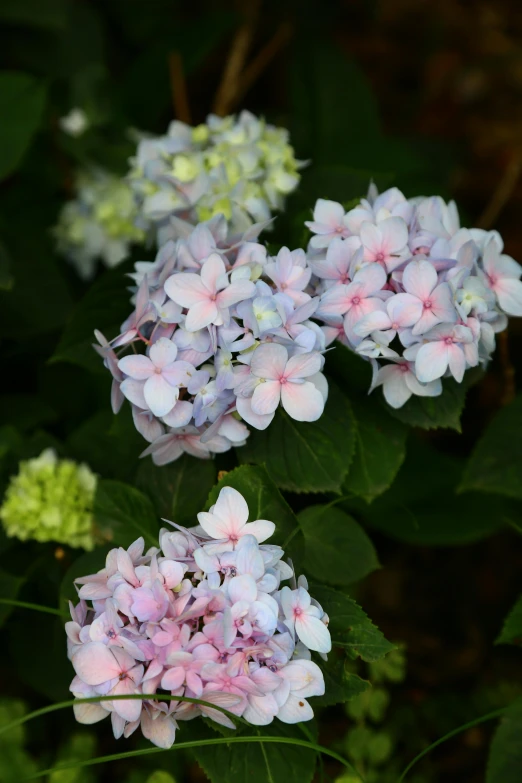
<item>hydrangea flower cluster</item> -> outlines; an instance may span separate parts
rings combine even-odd
[[[276,525],[267,519],[248,522],[249,510],[244,497],[232,487],[224,487],[211,511],[198,514],[199,527],[160,531],[160,548],[151,548],[144,554],[144,541],[140,538],[127,549],[110,550],[104,570],[77,580],[80,602],[75,608],[71,603],[72,620],[66,624],[68,653],[76,674],[69,688],[77,699],[100,695],[106,697],[101,703],[75,704],[74,713],[80,723],[94,723],[110,715],[115,738],[131,735],[138,727],[157,747],[168,748],[174,743],[177,722],[201,715],[234,729],[232,720],[214,707],[221,707],[255,725],[268,725],[276,717],[289,724],[311,719],[314,713],[306,698],[325,693],[322,671],[311,659],[310,649],[324,655],[332,649],[327,617],[320,606],[310,597],[304,577],[295,582],[292,568],[282,560],[284,553],[280,547],[263,543],[273,534]],[[112,700],[115,695],[156,694],[158,690],[211,703],[207,706],[178,700],[132,699]],[[292,586],[280,584],[292,579]]]
[[[59,459],[53,449],[46,449],[39,457],[20,463],[19,473],[12,478],[8,486],[0,513],[6,534],[23,540],[34,539],[40,542],[53,541],[88,550],[94,548],[93,523],[93,505],[97,479],[87,465]]]
[[[54,229],[58,251],[72,263],[82,278],[89,279],[93,276],[99,258],[109,268],[116,266],[129,256],[132,244],[145,242],[146,233],[139,224],[139,214],[133,191],[126,180],[100,168],[79,172],[75,184],[76,198],[65,203],[59,215],[58,223]]]
[[[228,220],[232,233],[243,232],[254,222],[269,221],[272,211],[283,209],[285,196],[295,190],[299,181],[299,169],[304,164],[296,161],[287,129],[274,127],[244,110],[237,118],[233,115],[223,118],[213,115],[208,116],[205,124],[193,127],[178,121],[171,122],[166,135],[158,137],[145,137],[139,142],[129,179],[139,199],[142,218],[157,227],[158,248],[169,239],[177,239],[177,225],[169,219],[174,213],[194,224],[221,214]]]
[[[442,393],[442,379],[451,376],[460,384],[467,369],[488,361],[495,347],[495,333],[506,329],[508,315],[522,316],[522,267],[509,256],[502,253],[503,242],[497,231],[461,228],[455,202],[446,203],[439,197],[406,199],[398,189],[392,188],[379,195],[373,185],[367,197],[347,213],[340,203],[318,199],[312,221],[305,223],[315,235],[310,239],[309,256],[314,275],[321,280],[320,303],[314,316],[323,321],[328,344],[338,338],[373,364],[372,389],[382,385],[386,401],[394,408],[400,408],[412,395],[436,396]]]
[[[134,311],[122,326],[120,334],[110,343],[98,332],[99,345],[95,346],[113,375],[112,406],[117,413],[126,397],[130,401],[136,427],[150,445],[141,456],[151,454],[155,464],[162,465],[177,459],[184,452],[203,458],[244,444],[249,432],[243,421],[260,430],[269,426],[280,403],[290,417],[300,421],[316,421],[322,414],[328,390],[322,371],[325,342],[322,330],[310,320],[320,301],[307,293],[312,272],[304,251],[282,248],[276,257],[268,257],[266,247],[252,240],[259,229],[253,228],[231,246],[225,219],[219,216],[187,233],[187,238],[169,242],[160,250],[155,261],[138,263],[133,277],[138,287]],[[120,355],[130,346],[134,353]],[[136,353],[141,346],[146,353]]]

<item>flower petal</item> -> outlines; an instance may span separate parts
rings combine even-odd
[[[448,351],[446,345],[441,341],[435,341],[421,346],[416,356],[415,365],[416,374],[419,381],[423,383],[428,383],[442,377],[447,369],[448,363]]]
[[[207,289],[204,285],[199,274],[178,272],[170,277],[165,282],[164,287],[165,291],[170,298],[182,307],[189,308],[202,301],[208,299],[209,293]]]
[[[163,337],[153,344],[150,349],[149,354],[150,359],[155,366],[156,367],[162,369],[176,360],[178,350],[176,344],[167,338]]]
[[[264,415],[273,414],[278,406],[280,401],[282,387],[279,381],[275,380],[268,380],[257,385],[251,400],[252,411],[257,414]]]
[[[304,612],[295,618],[295,627],[296,633],[300,640],[311,650],[323,653],[327,653],[331,651],[331,639],[330,634],[326,626],[319,618],[315,617],[310,614]]]
[[[179,390],[171,385],[159,374],[155,374],[146,381],[144,388],[144,396],[148,406],[154,415],[160,417],[164,416],[169,413],[175,404],[178,398]]]
[[[252,356],[250,367],[253,374],[258,377],[273,380],[277,380],[283,375],[288,359],[288,352],[285,347],[276,343],[266,343],[256,348]]]
[[[112,652],[106,645],[101,642],[90,642],[76,649],[72,657],[73,666],[77,674],[83,682],[89,685],[99,685],[118,676],[121,672],[121,668]],[[131,665],[135,662],[131,659]]]
[[[313,383],[307,382],[300,384],[289,382],[281,386],[281,401],[284,409],[294,420],[311,422],[319,419],[323,412],[324,408],[324,400],[323,396]]]
[[[154,366],[152,362],[148,357],[141,355],[131,355],[122,358],[118,362],[118,368],[124,373],[135,380],[147,380],[154,372]]]

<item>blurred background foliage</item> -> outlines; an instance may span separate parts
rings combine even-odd
[[[414,0],[252,0],[241,2],[153,0],[1,0],[0,17],[0,348],[4,359],[0,395],[0,490],[20,461],[52,445],[61,455],[84,460],[104,478],[131,481],[151,492],[158,514],[166,504],[182,523],[197,511],[196,488],[205,499],[217,476],[214,464],[185,461],[159,474],[149,463],[136,467],[142,444],[127,411],[115,419],[109,410],[109,380],[89,347],[91,328],[120,323],[128,310],[121,276],[131,265],[100,275],[90,292],[55,251],[51,230],[62,202],[71,196],[75,168],[92,160],[123,174],[133,147],[129,127],[161,134],[180,107],[173,85],[172,56],[181,58],[192,124],[200,123],[214,106],[225,63],[239,33],[249,37],[250,53],[244,86],[231,103],[289,128],[298,158],[311,160],[285,214],[278,217],[270,243],[298,246],[307,240],[302,226],[318,196],[347,202],[365,194],[370,177],[382,188],[395,183],[408,196],[436,193],[457,199],[464,223],[494,226],[504,235],[506,251],[521,262],[522,144],[522,8],[512,0],[440,0],[436,4]],[[348,704],[319,714],[319,740],[345,752],[370,782],[394,780],[398,770],[421,748],[455,726],[509,702],[522,691],[519,650],[492,645],[522,586],[520,487],[522,417],[511,408],[503,427],[491,435],[505,461],[492,467],[478,450],[464,471],[464,461],[487,424],[512,396],[522,368],[521,325],[514,319],[487,375],[470,392],[460,426],[461,401],[445,423],[455,429],[410,434],[404,464],[406,433],[387,423],[383,437],[396,439],[397,463],[338,509],[368,524],[382,567],[359,584],[356,595],[388,638],[403,643],[408,666],[380,675],[382,684]],[[60,618],[14,613],[7,619],[0,657],[1,721],[53,699],[66,698],[70,675]],[[111,752],[114,744],[105,726],[71,731],[70,719],[59,715],[2,739],[0,780],[16,780],[58,760]],[[0,543],[1,593],[51,605],[74,574],[89,571],[89,557],[47,545],[17,545],[3,537]],[[491,725],[475,727],[436,751],[412,773],[411,782],[483,783]],[[160,765],[147,760],[97,772],[73,771],[49,778],[54,783],[117,779],[125,783],[205,780],[199,767],[179,754],[165,754]],[[58,121],[75,106],[84,109],[92,126],[77,140],[62,132]],[[331,361],[338,381],[357,386],[357,372]],[[335,780],[340,769],[325,762],[324,774]],[[288,493],[293,509],[303,507],[303,499]],[[490,777],[487,783],[511,783],[511,777]],[[360,395],[358,416],[365,422],[365,401]],[[357,672],[374,681],[376,672]]]

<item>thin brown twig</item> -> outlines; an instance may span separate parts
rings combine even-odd
[[[229,114],[235,101],[241,79],[241,75],[251,44],[257,19],[261,4],[261,0],[250,0],[247,11],[248,15],[246,20],[237,31],[231,47],[229,55],[220,84],[216,93],[213,110],[219,117]]]
[[[521,173],[522,167],[522,162],[520,154],[518,153],[513,156],[511,161],[506,168],[490,200],[478,221],[477,226],[484,229],[489,229],[494,223],[509,200],[515,188]]]
[[[234,98],[235,105],[240,101],[258,79],[263,72],[278,53],[289,41],[293,32],[292,26],[287,22],[283,22],[278,28],[273,36],[250,63],[246,67],[244,71]]]
[[[184,123],[191,124],[191,115],[188,98],[186,83],[181,55],[178,51],[171,51],[168,56],[168,61],[172,99],[175,117]]]
[[[518,182],[522,169],[522,162],[520,153],[516,153],[507,167],[487,206],[478,221],[478,227],[488,229],[492,226],[509,200]],[[498,335],[499,354],[503,378],[503,387],[501,397],[501,405],[507,405],[513,400],[516,394],[515,371],[510,357],[508,332],[504,331]]]

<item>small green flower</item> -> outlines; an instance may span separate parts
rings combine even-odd
[[[88,550],[94,548],[93,523],[93,504],[97,478],[87,465],[59,459],[53,449],[47,449],[37,458],[20,463],[19,473],[11,478],[0,512],[0,517],[8,536],[15,536],[22,540],[33,539],[42,542],[53,541]]]

